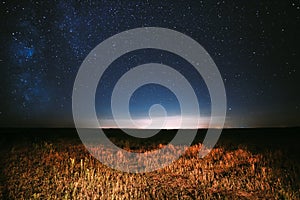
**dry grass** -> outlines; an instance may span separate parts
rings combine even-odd
[[[141,174],[122,173],[111,169],[103,165],[88,154],[83,145],[75,144],[36,143],[29,147],[13,148],[7,158],[4,173],[6,177],[6,185],[2,192],[3,198],[16,199],[296,199],[300,199],[299,180],[299,168],[298,163],[288,159],[282,151],[271,151],[258,154],[254,154],[244,148],[232,149],[216,148],[207,156],[203,159],[198,158],[197,153],[201,145],[194,145],[178,161],[163,169],[151,173]]]

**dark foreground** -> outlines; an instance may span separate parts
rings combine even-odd
[[[0,198],[5,199],[300,199],[300,161],[299,157],[300,147],[300,128],[282,128],[280,129],[232,129],[224,130],[218,143],[208,156],[202,159],[198,157],[197,153],[200,148],[206,130],[199,130],[193,145],[180,159],[169,166],[153,172],[140,174],[125,173],[110,169],[91,157],[82,144],[74,129],[0,129],[1,170],[0,179]],[[127,136],[118,130],[111,129],[105,131],[108,137],[120,147],[133,151],[148,151],[162,146],[170,141],[176,135],[176,130],[165,130],[149,139],[138,139]],[[176,151],[175,145],[170,151]]]

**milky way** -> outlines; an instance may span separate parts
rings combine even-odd
[[[299,1],[246,2],[224,1],[196,1],[192,2],[180,1],[67,1],[51,1],[47,2],[33,1],[22,2],[2,1],[0,7],[0,57],[1,89],[0,126],[72,126],[71,98],[73,84],[78,70],[83,60],[94,47],[109,37],[126,30],[139,27],[164,27],[184,33],[200,43],[208,52],[214,60],[220,71],[226,88],[228,103],[228,113],[227,126],[241,127],[266,126],[294,126],[300,124],[299,65],[299,48],[298,42],[300,14]],[[205,116],[210,114],[210,101],[206,86],[201,78],[194,76],[189,64],[179,57],[163,51],[147,49],[127,54],[112,64],[111,68],[103,78],[96,95],[96,108],[98,115],[110,120],[109,100],[113,86],[119,77],[134,66],[149,62],[163,63],[173,67],[185,75],[191,82],[199,99],[201,109]],[[137,91],[132,99],[131,110],[135,116],[144,115],[149,107],[156,102],[165,105],[170,114],[178,115],[178,101],[171,92],[159,86],[150,85]],[[102,99],[101,105],[97,100]]]

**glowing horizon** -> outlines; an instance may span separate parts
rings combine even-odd
[[[99,123],[98,127],[93,126],[89,121],[90,120],[83,121],[80,126],[82,128],[110,128],[133,129],[197,129],[208,128],[211,120],[210,116],[197,117],[193,116],[186,116],[182,117],[175,115],[177,116],[158,117],[150,118],[144,117],[146,118],[132,119],[132,121],[128,120],[123,120],[123,125],[124,123],[129,124],[126,126],[119,127],[116,123],[114,119],[98,119]],[[221,128],[215,126],[211,123],[211,128]],[[196,126],[192,125],[195,124],[195,120],[199,120]],[[122,122],[122,119],[117,119],[121,120]],[[164,123],[161,122],[164,121]],[[163,124],[162,126],[160,125]]]

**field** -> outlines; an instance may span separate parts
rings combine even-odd
[[[200,130],[193,144],[181,158],[169,166],[153,172],[141,174],[127,173],[113,170],[105,166],[91,156],[84,147],[73,129],[1,129],[1,173],[0,198],[5,199],[300,199],[300,171],[299,148],[300,129],[234,129],[224,130],[218,143],[208,156],[202,159],[196,155],[200,147],[204,132]],[[108,130],[107,135],[121,147],[130,149],[148,151],[154,148],[158,148],[167,143],[175,134],[175,130],[163,131],[147,142],[126,137],[118,130]],[[176,151],[176,145],[169,150]]]

